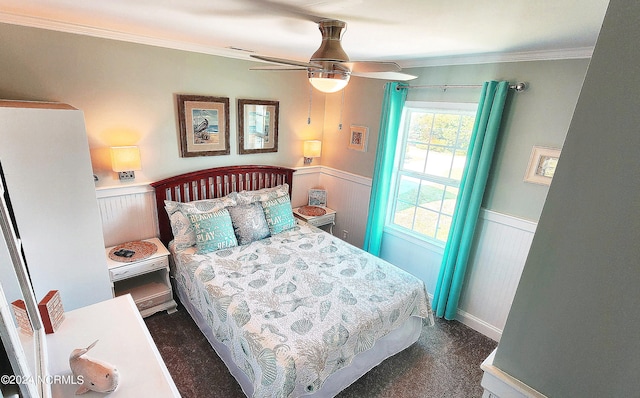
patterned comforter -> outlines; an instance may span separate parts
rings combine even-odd
[[[176,279],[214,332],[216,338],[230,349],[235,362],[254,383],[254,397],[294,397],[312,393],[320,388],[329,375],[349,364],[355,355],[372,347],[377,339],[381,338],[413,315],[432,322],[430,306],[422,281],[386,262],[309,225],[302,223],[293,229],[250,244],[199,255],[191,248],[176,254]]]

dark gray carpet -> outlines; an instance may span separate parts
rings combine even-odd
[[[341,398],[370,398],[459,397],[469,398],[482,396],[480,364],[498,344],[494,341],[458,322],[438,319],[433,327],[424,327],[418,342],[400,353],[384,361],[337,396]],[[237,383],[185,310],[181,306],[178,312],[169,315],[164,312],[146,318],[145,322],[183,398],[202,398],[209,397],[240,398],[245,396]]]

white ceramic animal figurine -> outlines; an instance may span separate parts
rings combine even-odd
[[[104,362],[82,356],[95,346],[98,341],[98,339],[86,348],[78,349],[73,350],[69,358],[70,367],[74,376],[77,380],[82,382],[82,384],[75,393],[77,395],[85,393],[91,390],[93,391],[105,393],[114,391],[117,388],[119,380],[119,374],[117,370],[114,366]]]

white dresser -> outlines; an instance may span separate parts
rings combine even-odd
[[[69,355],[74,349],[87,347],[96,340],[100,340],[85,356],[110,363],[119,370],[119,384],[116,390],[107,396],[110,398],[152,397],[156,398],[181,397],[157,349],[147,328],[130,295],[125,295],[65,313],[65,319],[55,333],[47,335],[46,340],[48,348],[49,373],[52,380],[68,380],[71,373],[69,366]],[[51,384],[52,397],[57,398],[74,397],[78,384]],[[81,395],[85,398],[104,398],[105,394],[91,391]]]

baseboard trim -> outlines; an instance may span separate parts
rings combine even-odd
[[[481,384],[484,390],[483,398],[547,398],[547,396],[530,387],[524,383],[501,370],[493,365],[496,349],[485,360],[480,366],[484,373]]]
[[[502,330],[462,310],[458,309],[456,316],[456,320],[477,331],[497,342],[499,342],[502,334]]]

